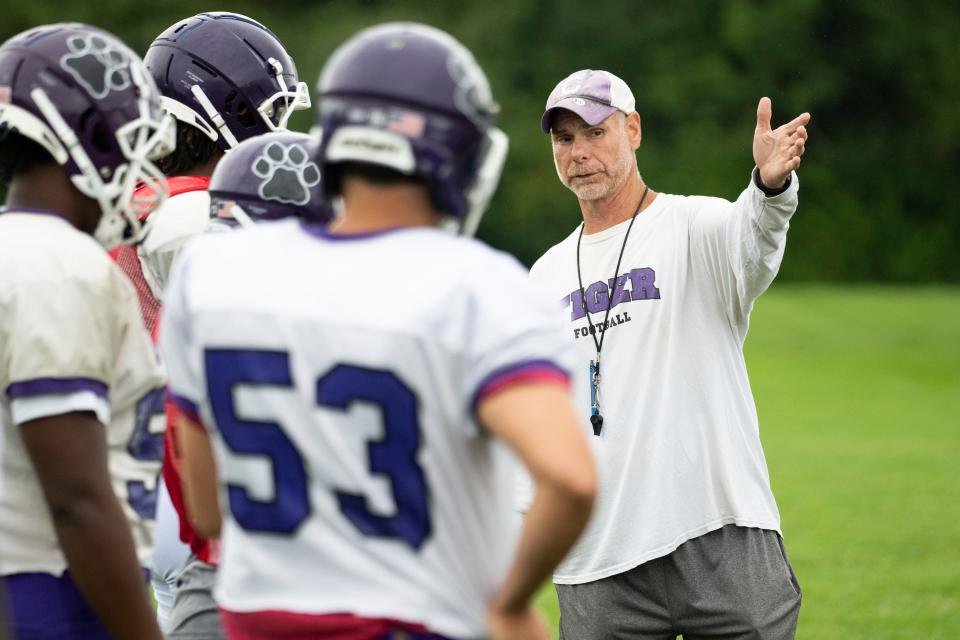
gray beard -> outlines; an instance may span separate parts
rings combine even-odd
[[[576,195],[579,200],[590,201],[602,199],[608,195],[612,190],[609,183],[602,183],[604,184],[587,185],[576,187],[568,185],[568,188]]]

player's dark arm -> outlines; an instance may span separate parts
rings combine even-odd
[[[24,422],[20,426],[22,437],[45,496],[59,542],[78,588],[114,638],[137,640],[162,638],[152,609],[128,524],[111,484],[108,467],[106,429],[91,412],[73,412]]]
[[[219,537],[222,519],[218,503],[216,466],[209,436],[203,427],[187,416],[178,411],[175,433],[181,458],[181,478],[188,516],[193,527],[200,535],[209,538]]]
[[[529,609],[532,597],[573,545],[587,523],[595,498],[597,482],[594,464],[567,392],[562,386],[548,383],[527,383],[512,386],[497,392],[482,401],[478,408],[478,416],[487,429],[513,449],[530,472],[535,483],[534,501],[526,515],[520,542],[506,580],[491,606],[491,617],[523,616]]]

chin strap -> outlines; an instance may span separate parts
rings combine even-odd
[[[214,124],[230,148],[236,147],[238,143],[237,139],[227,125],[223,117],[215,107],[200,86],[195,84],[191,88],[191,92]]]

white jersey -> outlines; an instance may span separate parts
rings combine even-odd
[[[154,489],[160,458],[139,462],[131,456],[149,450],[148,419],[135,428],[134,413],[162,389],[162,377],[149,336],[143,328],[133,287],[92,237],[78,231],[58,215],[40,212],[3,212],[0,219],[0,432],[0,575],[24,572],[40,572],[60,575],[66,568],[43,495],[20,434],[20,424],[34,419],[77,411],[91,411],[108,427],[109,463],[114,487],[131,522],[142,562],[149,557],[150,529],[136,509],[144,495]]]
[[[150,230],[146,238],[137,248],[145,278],[155,298],[159,301],[163,302],[163,294],[169,279],[173,263],[190,239],[204,232],[210,222],[210,196],[207,190],[201,189],[179,193],[168,198],[150,214]]]
[[[486,394],[521,380],[548,378],[566,383],[571,349],[565,344],[553,302],[532,290],[519,263],[473,240],[454,237],[435,229],[404,229],[369,235],[332,237],[292,220],[195,239],[174,271],[161,337],[161,349],[169,370],[171,391],[183,409],[196,416],[212,430],[225,510],[217,602],[232,612],[275,610],[319,615],[338,612],[424,624],[433,632],[462,637],[484,636],[486,608],[503,579],[516,542],[512,505],[513,456],[478,425],[474,410]]]
[[[685,541],[731,523],[779,531],[780,522],[759,437],[758,421],[742,351],[753,301],[773,282],[783,256],[789,219],[797,205],[798,182],[796,176],[787,192],[768,199],[752,183],[734,203],[715,198],[661,194],[634,220],[618,274],[614,272],[630,221],[581,238],[580,261],[586,308],[577,275],[577,230],[549,251],[531,268],[531,282],[562,304],[568,339],[577,349],[573,391],[598,465],[599,491],[592,518],[582,537],[557,569],[554,578],[560,584],[585,583],[623,572],[645,562],[670,553]],[[591,410],[590,362],[597,358],[592,334],[605,337],[601,354],[600,408],[604,419],[601,435],[596,438],[586,420]],[[604,316],[612,295],[608,321]]]
[[[109,469],[114,489],[130,526],[140,566],[149,570],[152,565],[160,473],[163,457],[163,442],[166,420],[164,409],[165,391],[163,377],[158,367],[153,346],[146,331],[135,329],[136,333],[147,338],[147,342],[136,347],[140,361],[136,366],[141,371],[131,383],[139,388],[135,391],[125,389],[126,398],[114,400],[114,393],[110,398],[114,408],[108,429]],[[144,371],[152,371],[148,378]]]

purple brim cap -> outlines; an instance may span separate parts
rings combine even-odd
[[[598,124],[617,111],[627,114],[635,112],[635,101],[632,92],[623,80],[606,71],[585,69],[574,73],[563,80],[554,88],[547,100],[545,111],[541,119],[541,128],[544,133],[549,133],[555,111],[560,108],[573,112],[591,126]]]

